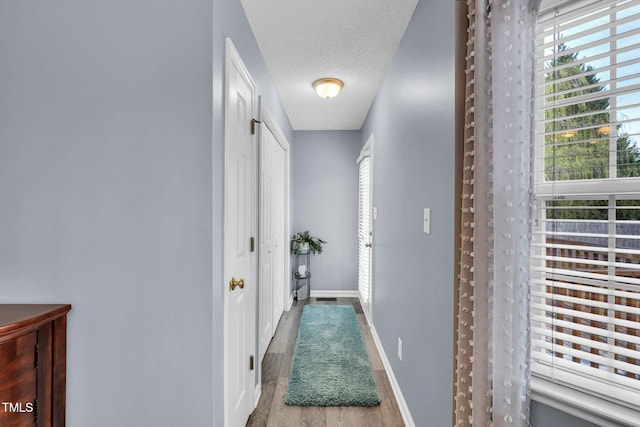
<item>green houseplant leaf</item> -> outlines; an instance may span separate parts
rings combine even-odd
[[[307,230],[303,232],[295,233],[292,237],[290,243],[290,249],[292,253],[297,255],[306,252],[304,246],[308,244],[308,251],[313,254],[322,253],[323,249],[323,245],[327,243],[327,242],[317,237],[311,235],[309,231]]]

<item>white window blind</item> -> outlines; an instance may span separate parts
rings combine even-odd
[[[640,27],[640,2],[603,0],[573,4],[565,12],[559,9],[540,18],[538,29],[537,48],[536,171],[535,176],[536,208],[536,224],[533,231],[531,310],[532,328],[532,373],[640,409],[640,217]]]
[[[358,230],[359,264],[358,286],[360,294],[364,304],[368,304],[370,296],[370,248],[366,245],[370,243],[370,226],[371,222],[370,213],[370,157],[364,157],[359,164],[359,221]]]

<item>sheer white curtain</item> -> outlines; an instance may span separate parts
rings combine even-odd
[[[465,128],[462,201],[461,254],[458,294],[459,301],[458,314],[455,397],[455,426],[527,426],[529,416],[529,254],[532,210],[533,170],[534,28],[539,0],[468,0],[468,31],[466,75]]]

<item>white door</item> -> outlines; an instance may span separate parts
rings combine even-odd
[[[273,321],[272,317],[274,289],[273,280],[274,262],[273,257],[274,243],[274,231],[273,222],[278,219],[273,217],[274,193],[274,168],[273,161],[275,140],[266,126],[261,126],[260,166],[260,249],[259,314],[260,318],[259,325],[259,334],[260,360],[261,362],[273,335]]]
[[[255,350],[255,301],[253,296],[255,292],[254,254],[251,248],[251,239],[254,235],[256,211],[255,201],[255,141],[249,130],[254,111],[255,86],[229,39],[227,39],[225,138],[224,260],[225,314],[224,366],[225,384],[225,427],[245,426],[255,404],[255,370],[251,369],[250,362]]]
[[[284,311],[285,297],[289,290],[288,275],[288,269],[285,262],[288,258],[288,240],[286,206],[287,206],[287,189],[286,152],[282,145],[278,144],[274,153],[273,162],[274,170],[273,215],[274,247],[272,252],[274,269],[273,270],[273,281],[274,287],[272,311],[273,334]]]
[[[369,323],[371,323],[372,307],[372,246],[373,241],[372,224],[372,192],[373,134],[363,148],[358,159],[359,175],[359,205],[358,228],[358,261],[359,265],[358,282],[358,287],[362,306]]]
[[[262,360],[284,309],[285,263],[285,255],[284,250],[286,246],[285,223],[285,195],[286,191],[285,182],[285,150],[280,144],[274,135],[265,119],[261,127],[260,168],[260,270],[259,310],[260,316],[259,328],[260,362]]]

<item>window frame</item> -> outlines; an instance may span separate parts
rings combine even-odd
[[[575,379],[578,375],[571,378],[556,374],[552,377],[541,372],[540,366],[535,366],[532,360],[531,392],[533,400],[583,419],[603,426],[640,425],[640,405],[622,404],[606,397],[606,393],[598,393],[587,387],[576,384]],[[640,197],[640,177],[626,178],[613,178],[565,181],[544,181],[544,167],[535,169],[534,190],[536,213],[540,211],[540,205],[557,197],[582,198],[609,198],[613,195],[614,205],[616,196],[635,198]],[[540,18],[547,17],[559,7],[571,11],[597,3],[603,3],[603,0],[543,0],[540,10]],[[536,121],[535,150],[536,159],[544,159],[545,144],[544,139],[545,125],[544,120]],[[544,73],[539,72],[536,66],[536,98],[539,99],[544,93]],[[542,273],[531,268],[532,287],[535,279],[542,280]],[[534,234],[542,231],[544,221],[535,221],[533,230]],[[548,106],[536,106],[536,116],[548,109]],[[545,260],[534,260],[532,255],[532,265],[537,262],[545,263]],[[617,123],[618,119],[612,118],[611,123]],[[536,58],[540,55],[537,49]],[[532,307],[531,314],[535,313]]]

